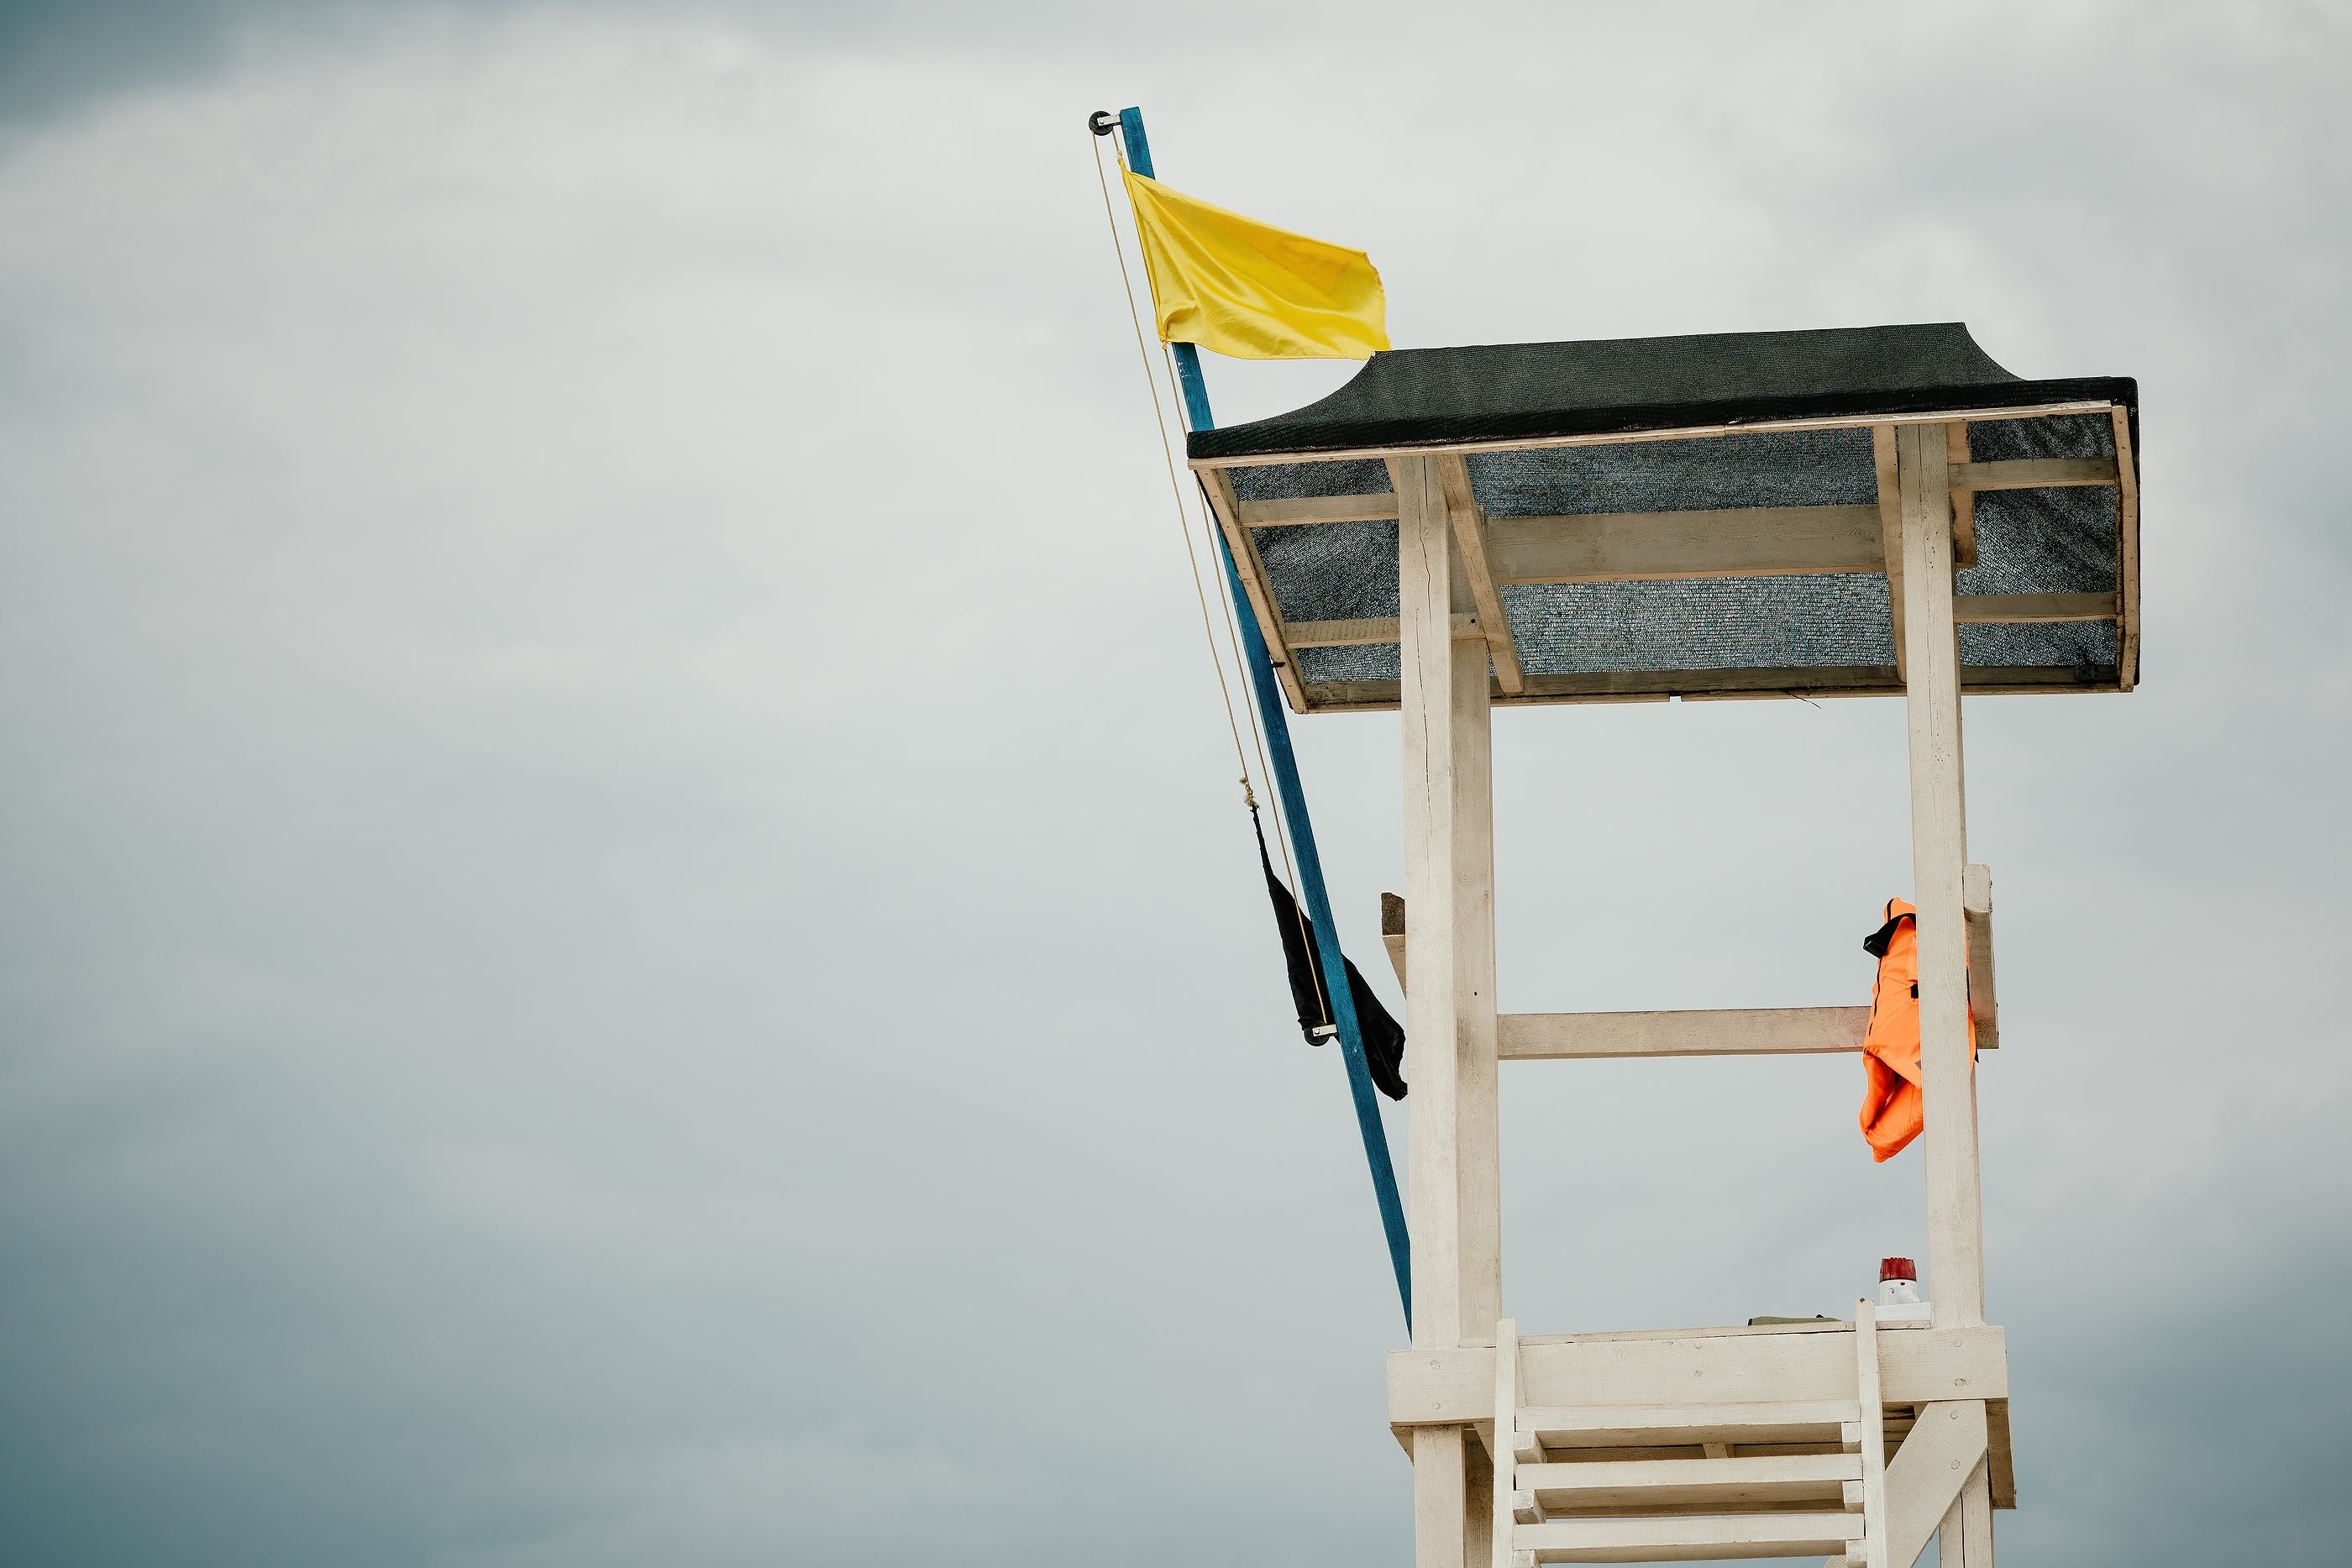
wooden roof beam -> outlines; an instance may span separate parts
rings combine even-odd
[[[1898,681],[1907,680],[1904,610],[1903,557],[1900,546],[1900,513],[1895,450],[1895,427],[1888,423],[1873,426],[1872,431],[1883,566],[1888,587],[1895,661]]]
[[[1399,516],[1397,497],[1392,493],[1386,493],[1239,501],[1237,510],[1243,526],[1254,528],[1374,520],[1393,520]]]
[[[1496,681],[1505,695],[1520,695],[1525,690],[1525,678],[1504,605],[1499,597],[1489,520],[1475,500],[1465,461],[1460,454],[1445,454],[1434,459],[1454,538],[1488,648]]]
[[[1497,582],[1588,582],[1882,571],[1886,560],[1878,507],[1873,505],[1499,517],[1489,520]]]
[[[1308,711],[1304,685],[1288,653],[1292,646],[1250,530],[1240,522],[1237,502],[1229,475],[1221,469],[1200,472],[1202,491],[1227,545],[1277,675],[1293,712],[1303,714]]]
[[[2114,458],[2053,458],[1979,462],[1965,461],[1961,448],[1949,452],[1951,462],[1950,488],[1976,492],[2006,489],[2117,485],[2119,466]]]

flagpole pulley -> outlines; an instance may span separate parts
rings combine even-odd
[[[1098,137],[1110,135],[1118,126],[1119,117],[1111,111],[1097,110],[1088,115],[1087,125],[1093,134]]]

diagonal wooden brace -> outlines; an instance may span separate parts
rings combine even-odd
[[[1916,1425],[1885,1469],[1887,1561],[1891,1568],[1911,1568],[1988,1451],[1988,1424],[1983,1401],[1948,1401],[1922,1405]]]

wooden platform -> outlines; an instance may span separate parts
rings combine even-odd
[[[1549,1464],[1667,1461],[1709,1458],[1800,1458],[1851,1452],[1838,1426],[1861,1419],[1853,1322],[1837,1322],[1528,1335],[1517,1341],[1526,1422],[1533,1424]],[[1993,1507],[2017,1506],[2011,1444],[2005,1333],[1999,1326],[1939,1330],[1923,1324],[1880,1324],[1881,1418],[1890,1462],[1911,1436],[1926,1406],[1957,1400],[1985,1400]],[[1489,1343],[1448,1350],[1391,1352],[1389,1359],[1390,1421],[1409,1453],[1412,1427],[1493,1421],[1496,1353]],[[1735,1472],[1718,1472],[1714,1479],[1738,1484]]]

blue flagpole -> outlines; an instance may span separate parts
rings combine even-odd
[[[1412,1320],[1410,1241],[1354,1004],[1289,734],[1286,706],[1269,653],[1221,528],[1218,542],[1275,782],[1295,853],[1300,892],[1311,923],[1321,977],[1340,1041],[1349,1086],[1408,1328]],[[1197,348],[1190,342],[1170,344],[1183,399],[1187,428],[1194,432],[1214,428]],[[1156,178],[1141,111],[1130,106],[1118,116],[1129,165],[1139,175]]]

